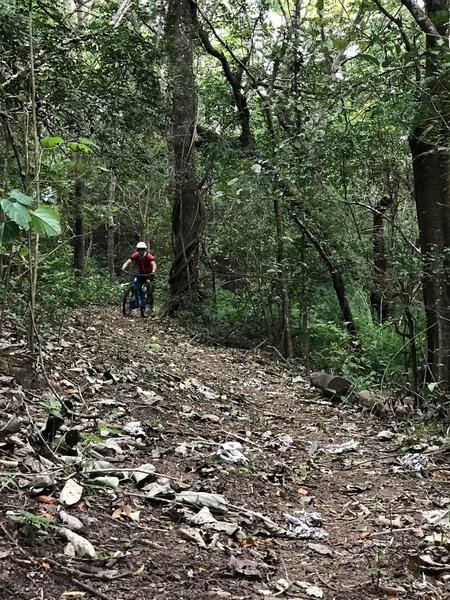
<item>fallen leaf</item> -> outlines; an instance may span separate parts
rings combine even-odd
[[[152,464],[146,463],[141,465],[134,471],[132,476],[136,482],[139,489],[156,478],[154,474],[157,468]]]
[[[450,571],[450,565],[446,564],[438,563],[432,559],[429,555],[424,554],[419,556],[410,556],[408,562],[408,566],[411,571],[420,570],[432,572]]]
[[[257,543],[256,542],[255,538],[251,537],[248,537],[242,540],[240,545],[244,548],[248,548],[253,546]]]
[[[202,548],[206,548],[207,546],[205,542],[200,534],[197,530],[188,527],[184,527],[179,529],[179,534],[186,539],[195,543]]]
[[[308,543],[307,546],[314,551],[321,555],[328,556],[333,556],[334,554],[333,550],[329,547],[323,544],[313,543]]]
[[[206,506],[207,507],[218,512],[227,512],[228,508],[228,504],[223,495],[219,494],[203,492],[183,491],[176,495],[176,500],[192,505],[200,507]]]
[[[323,590],[319,587],[303,581],[296,581],[295,583],[304,590],[307,595],[311,597],[319,598],[323,598]]]
[[[64,527],[60,527],[59,531],[65,536],[69,543],[68,546],[72,546],[68,550],[69,556],[73,547],[75,555],[81,557],[86,556],[90,558],[96,558],[97,556],[96,551],[93,545],[85,538]]]
[[[121,516],[125,516],[129,518],[133,521],[138,522],[140,515],[140,511],[134,511],[133,508],[128,505],[124,505],[119,507],[115,510],[111,516],[112,519],[117,519],[121,517]]]
[[[103,487],[106,487],[114,489],[118,489],[119,487],[120,481],[118,477],[110,476],[103,476],[101,477],[97,477],[90,480],[90,483],[96,485]]]
[[[247,559],[240,559],[235,557],[237,556],[232,555],[229,561],[228,566],[231,570],[234,575],[242,575],[242,576],[254,579],[261,579],[262,577],[261,569],[266,569],[268,565]]]
[[[138,575],[144,572],[145,568],[145,565],[141,565],[137,570],[133,572],[133,575]]]
[[[74,479],[69,479],[65,484],[61,492],[60,497],[60,502],[68,506],[74,505],[81,499],[83,492],[83,487],[77,483]]]
[[[73,531],[79,530],[83,528],[84,524],[77,518],[62,510],[59,511],[59,516],[64,525],[69,529]]]
[[[450,471],[440,470],[436,470],[432,472],[432,477],[442,480],[446,480],[444,481],[450,480]]]
[[[39,517],[42,518],[44,518],[50,520],[54,520],[55,518],[56,517],[52,514],[47,512],[42,512],[44,513],[39,513]]]
[[[192,524],[198,526],[202,526],[206,524],[216,523],[217,522],[211,513],[208,507],[205,506],[195,515],[190,518],[189,521]]]
[[[53,504],[57,503],[57,501],[54,497],[50,496],[42,495],[36,498],[37,501],[41,503],[48,504]]]
[[[299,488],[297,491],[299,495],[303,496],[307,496],[309,492],[304,488]]]

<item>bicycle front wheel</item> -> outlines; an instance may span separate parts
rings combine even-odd
[[[131,312],[136,305],[135,294],[134,286],[130,286],[126,291],[123,297],[122,307],[122,311],[124,316],[130,316]]]
[[[146,286],[143,286],[143,306],[140,307],[141,318],[147,318],[151,315],[153,307],[153,294],[151,290],[148,290]]]

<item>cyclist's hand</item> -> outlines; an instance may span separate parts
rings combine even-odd
[[[152,281],[154,280],[155,276],[155,274],[154,273],[150,273],[148,276],[148,278]]]

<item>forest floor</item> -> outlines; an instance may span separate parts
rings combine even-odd
[[[430,437],[430,428],[415,429],[391,416],[383,421],[352,403],[332,404],[309,385],[306,374],[258,350],[251,351],[206,345],[156,315],[151,319],[123,318],[118,311],[96,307],[74,312],[61,329],[46,332],[42,350],[47,380],[41,375],[41,386],[25,390],[5,375],[0,378],[0,413],[16,416],[0,433],[0,488],[1,492],[0,599],[45,600],[78,598],[115,600],[166,599],[323,598],[327,600],[396,599],[444,600],[450,598],[450,537],[448,510],[450,503],[449,443],[441,436]],[[235,464],[217,455],[220,443],[240,441],[245,462]],[[409,466],[401,461],[408,452],[416,454]],[[69,414],[59,410],[62,402],[72,407]]]

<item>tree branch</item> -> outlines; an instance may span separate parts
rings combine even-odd
[[[383,6],[380,0],[373,0],[376,5],[381,12],[391,21],[397,26],[399,30],[405,46],[405,48],[408,52],[412,50],[412,46],[405,32],[403,27],[403,23],[401,18],[397,18],[386,10]]]
[[[25,172],[23,168],[20,154],[13,131],[9,122],[10,115],[7,113],[1,110],[0,115],[5,131],[7,139],[13,151],[17,164],[24,191],[27,189],[27,180]]]
[[[431,45],[440,46],[444,44],[444,38],[441,36],[433,23],[427,15],[417,3],[416,0],[401,0],[402,4],[406,7],[422,30],[427,36],[431,44]]]

